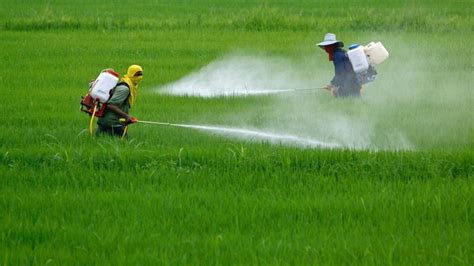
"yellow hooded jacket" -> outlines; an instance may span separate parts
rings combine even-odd
[[[129,103],[131,107],[133,106],[136,100],[137,92],[138,85],[142,79],[143,71],[142,67],[138,65],[131,65],[128,69],[127,74],[122,77],[121,82],[126,82],[130,89],[130,92]]]

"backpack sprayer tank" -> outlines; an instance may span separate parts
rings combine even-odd
[[[94,117],[103,117],[107,106],[107,102],[111,96],[119,80],[119,74],[111,69],[107,69],[102,71],[96,79],[90,83],[88,94],[84,97],[82,97],[81,104],[81,111],[88,113],[91,116],[89,124],[89,132],[92,136],[93,132],[93,123]]]
[[[347,54],[352,65],[355,73],[361,73],[365,71],[369,68],[369,65],[366,54],[364,52],[364,47],[358,44],[354,44],[349,47],[349,52],[348,50]]]
[[[366,46],[364,47],[364,51],[371,65],[376,65],[381,63],[386,60],[389,56],[388,52],[382,44],[381,42],[373,43],[375,42],[371,42]]]
[[[388,52],[380,42],[375,43],[371,42],[365,47],[358,44],[354,44],[349,47],[347,54],[355,72],[358,80],[361,85],[374,81],[377,77],[377,73],[374,66],[384,61],[388,58]]]
[[[90,83],[89,87],[89,91],[85,97],[82,97],[81,104],[81,111],[88,113],[91,117],[91,124],[94,116],[99,117],[103,117],[107,106],[107,102],[111,95],[113,90],[117,84],[119,80],[119,74],[111,69],[107,69],[102,71],[96,79]]]
[[[101,72],[97,78],[97,79],[91,82],[90,88],[88,93],[81,101],[81,111],[88,113],[92,116],[101,117],[103,116],[106,108],[106,104],[109,99],[111,95],[111,91],[115,88],[119,80],[119,74],[112,69],[108,69]]]
[[[119,74],[114,71],[110,69],[109,69],[100,73],[100,74],[94,82],[89,92],[93,99],[94,99],[102,103],[106,103],[110,96],[110,91],[115,87],[118,82],[119,78]]]

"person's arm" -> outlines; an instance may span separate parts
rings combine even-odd
[[[131,117],[128,114],[124,112],[117,106],[113,104],[107,104],[107,109],[108,109],[119,115],[121,117],[125,118],[128,125],[131,121]]]

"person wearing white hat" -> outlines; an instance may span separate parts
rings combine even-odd
[[[323,41],[316,45],[328,52],[329,57],[329,61],[333,62],[335,69],[335,74],[329,85],[328,84],[325,88],[330,91],[336,97],[356,97],[360,96],[361,85],[359,83],[350,61],[345,50],[341,48],[344,46],[343,41],[338,41],[335,34],[331,33],[327,33],[325,36]]]

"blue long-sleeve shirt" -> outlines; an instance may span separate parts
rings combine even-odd
[[[331,85],[338,88],[337,95],[342,97],[351,96],[359,96],[361,86],[359,84],[351,63],[346,53],[342,48],[339,47],[335,49],[333,56],[333,61],[335,69],[335,75],[331,81]]]

